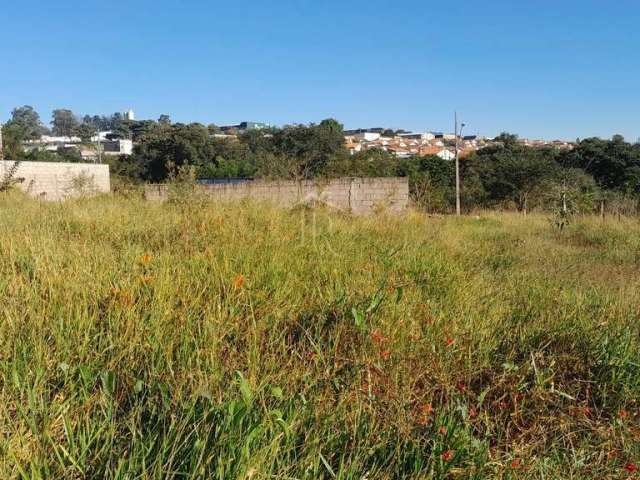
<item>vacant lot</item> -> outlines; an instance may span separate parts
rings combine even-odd
[[[479,218],[430,218],[411,213],[405,218],[354,218],[322,211],[282,211],[258,205],[171,204],[153,205],[134,199],[103,198],[59,204],[42,204],[17,195],[0,199],[0,478],[218,479],[567,478],[638,478],[633,468],[640,463],[640,227],[637,220],[578,219],[561,232],[545,217],[490,213]]]

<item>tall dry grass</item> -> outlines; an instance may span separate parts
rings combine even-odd
[[[640,459],[640,308],[640,226],[636,220],[612,221],[585,218],[559,232],[546,217],[487,213],[478,218],[428,218],[415,212],[403,217],[354,218],[321,210],[285,210],[249,203],[224,205],[202,202],[156,205],[130,198],[100,198],[47,205],[18,196],[2,196],[0,208],[0,478],[157,478],[279,479],[506,478],[627,478]]]

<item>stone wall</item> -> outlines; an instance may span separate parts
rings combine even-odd
[[[246,198],[269,201],[277,205],[288,207],[303,203],[321,202],[335,208],[359,214],[369,214],[381,210],[397,212],[407,209],[409,194],[408,180],[404,178],[342,178],[322,181],[254,181],[232,184],[197,185],[193,187],[213,198],[224,201]],[[168,198],[170,187],[164,183],[145,186],[145,197],[150,200],[163,201]]]
[[[20,162],[14,178],[19,180],[18,187],[32,195],[47,200],[61,200],[65,198],[96,194],[110,191],[110,179],[109,166],[105,164],[98,164],[51,162],[37,162],[26,161]],[[0,178],[4,177],[6,172],[15,164],[11,161],[0,161]]]

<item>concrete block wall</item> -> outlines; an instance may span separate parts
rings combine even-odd
[[[199,185],[194,187],[216,200],[238,200],[244,198],[249,198],[268,201],[286,207],[290,207],[300,203],[321,202],[338,209],[364,215],[382,210],[394,212],[399,212],[407,208],[409,197],[408,179],[404,178],[340,178],[338,179],[311,181],[257,181],[235,184]],[[169,193],[169,186],[164,184],[146,185],[145,194],[147,199],[159,201],[167,200]]]
[[[71,163],[57,162],[38,162],[24,161],[19,164],[18,169],[14,178],[20,181],[17,186],[31,195],[47,200],[58,200],[85,195],[110,192],[110,179],[109,166],[105,164]],[[4,177],[5,173],[13,166],[14,161],[0,161],[0,178]]]

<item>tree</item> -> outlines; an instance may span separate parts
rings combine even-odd
[[[159,116],[158,123],[161,125],[167,126],[171,124],[171,120],[169,115],[163,114]]]
[[[493,140],[502,144],[505,149],[511,149],[515,148],[518,144],[518,139],[519,139],[518,135],[505,132],[503,132]]]
[[[41,121],[38,113],[31,106],[25,105],[26,106],[15,108],[12,112],[12,118],[8,123],[15,127],[14,131],[22,141],[27,140],[34,140],[39,138],[47,131]]]
[[[513,201],[520,212],[527,213],[529,198],[532,192],[557,171],[559,166],[555,160],[556,152],[551,149],[536,149],[520,145],[517,141],[517,136],[504,133],[500,135],[497,145],[480,150],[470,157],[466,162],[463,178],[476,175],[479,179],[490,202],[501,202],[507,200]]]
[[[640,194],[640,145],[627,143],[622,136],[616,135],[610,140],[604,140],[597,138],[591,138],[583,140],[571,151],[564,154],[562,158],[562,163],[569,167],[580,168],[591,174],[602,188],[616,190],[621,192],[632,193],[636,195]]]
[[[107,131],[113,129],[113,124],[112,117],[108,117],[103,115],[84,115],[82,123],[92,126],[96,131]]]
[[[416,156],[406,159],[393,159],[397,165],[395,175],[408,177],[410,190],[412,198],[417,204],[428,211],[447,211],[455,204],[454,188],[455,172],[454,163],[443,159],[437,156],[430,156],[420,157]]]
[[[97,129],[90,123],[86,123],[84,122],[76,128],[73,133],[79,137],[83,143],[89,143],[93,136],[97,135]]]
[[[71,136],[79,125],[79,121],[72,111],[67,109],[55,109],[52,114],[52,120],[53,134],[57,136]]]
[[[381,149],[372,149],[349,155],[337,155],[330,159],[325,169],[325,173],[329,176],[334,177],[346,176],[369,177],[382,177],[399,175],[399,171],[408,161],[400,161],[393,155]],[[401,176],[409,176],[406,171],[402,171]]]
[[[21,158],[23,151],[22,144],[23,136],[22,138],[23,132],[20,126],[11,122],[7,122],[2,128],[2,148],[3,158],[6,160],[15,160]]]
[[[134,154],[131,160],[139,162],[143,165],[144,178],[153,181],[164,181],[169,173],[170,165],[176,168],[187,166],[202,167],[209,163],[215,162],[216,156],[216,151],[214,143],[208,133],[207,128],[200,124],[194,124],[186,125],[179,123],[162,128],[156,128],[142,135],[134,150]]]
[[[327,166],[339,156],[346,157],[348,153],[344,146],[344,134],[342,125],[333,119],[325,119],[318,125],[299,125],[286,127],[274,131],[271,138],[274,154],[293,156],[299,160],[299,170],[296,175],[297,178],[312,178],[324,173]]]
[[[57,154],[59,158],[58,162],[59,161],[74,163],[78,163],[83,161],[80,150],[75,147],[58,147]]]
[[[543,206],[556,212],[560,211],[564,214],[570,214],[584,212],[593,212],[599,202],[604,197],[592,176],[580,169],[574,168],[558,168],[554,174],[549,176],[540,186],[540,192],[538,196]]]

